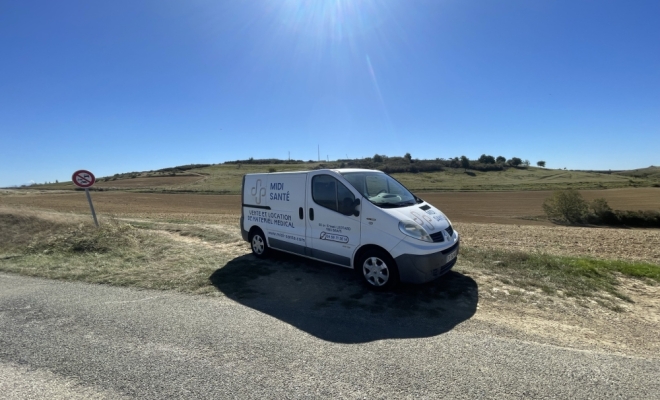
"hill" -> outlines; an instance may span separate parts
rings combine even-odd
[[[620,171],[614,172],[615,175],[626,176],[630,177],[647,179],[651,180],[660,181],[660,167],[652,166],[646,168],[624,171]]]
[[[239,194],[243,175],[247,173],[296,171],[326,168],[354,167],[379,169],[389,173],[413,191],[486,191],[551,190],[571,188],[578,189],[600,189],[634,187],[660,187],[660,168],[656,167],[626,171],[583,171],[551,169],[532,167],[514,167],[503,165],[485,165],[474,162],[467,170],[460,167],[445,166],[434,160],[417,160],[401,163],[401,157],[374,163],[373,159],[357,160],[342,160],[327,163],[273,160],[252,160],[229,162],[221,164],[198,164],[175,167],[152,171],[133,172],[98,178],[93,190],[125,190],[149,192]],[[75,188],[70,181],[54,184],[34,185],[29,188],[52,190],[71,190]]]

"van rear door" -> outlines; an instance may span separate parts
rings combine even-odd
[[[305,189],[307,178],[306,173],[282,173],[280,174],[264,174],[257,177],[253,176],[245,181],[245,187],[246,204],[250,199],[254,205],[245,204],[246,225],[257,225],[264,231],[270,247],[298,254],[304,255],[306,246],[305,201]]]

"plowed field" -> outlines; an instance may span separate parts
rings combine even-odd
[[[159,194],[112,191],[110,192],[93,192],[92,197],[97,213],[148,218],[171,219],[186,219],[210,222],[226,221],[227,216],[240,214],[241,197],[236,195]],[[452,221],[458,222],[534,225],[552,225],[543,216],[542,204],[544,200],[553,193],[549,191],[526,191],[522,192],[429,192],[418,194],[423,198],[443,211]],[[90,212],[84,192],[28,192],[14,191],[0,196],[0,204],[25,206],[32,208],[81,213]],[[595,190],[580,191],[586,200],[602,197],[606,199],[612,208],[623,210],[660,210],[660,188],[627,188],[625,189]]]

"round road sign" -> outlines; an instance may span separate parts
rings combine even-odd
[[[93,174],[86,170],[77,170],[72,176],[72,180],[75,185],[82,188],[88,188],[92,186],[95,182],[95,178]]]

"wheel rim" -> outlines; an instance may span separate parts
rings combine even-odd
[[[364,261],[363,266],[363,273],[366,280],[371,284],[378,287],[385,285],[388,282],[390,274],[386,263],[381,259],[377,257],[369,257]]]
[[[254,235],[253,239],[252,240],[252,249],[256,254],[261,255],[264,251],[265,247],[265,243],[260,235]]]

